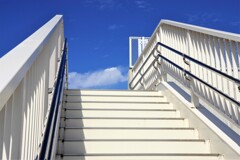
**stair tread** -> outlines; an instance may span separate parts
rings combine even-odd
[[[109,95],[111,94],[107,95],[93,94],[66,94],[66,96],[82,96],[97,97],[161,97],[161,98],[165,96],[162,95]]]
[[[131,101],[72,101],[66,100],[65,103],[121,103],[119,104],[123,103],[136,104],[170,104],[170,102],[162,101],[164,102],[141,102],[133,101],[135,102]]]
[[[122,130],[122,129],[137,130],[135,129],[144,130],[152,130],[150,129],[155,130],[195,130],[195,128],[185,127],[174,128],[172,127],[173,128],[161,127],[144,127],[146,128],[140,127],[61,127],[59,128],[72,129],[117,129]]]
[[[168,142],[205,142],[208,140],[202,139],[68,139],[64,138],[66,139],[57,139],[61,141],[62,141],[62,140],[70,142],[88,141],[100,142],[104,141],[103,142],[109,141],[108,142],[110,141],[113,142],[118,142],[133,141],[142,142],[143,140],[143,142],[147,141],[151,142],[149,141],[157,142],[155,141]]]
[[[219,156],[222,154],[216,153],[97,153],[81,154],[69,154],[63,153],[65,154],[58,154],[56,155],[72,156],[174,156],[172,155],[177,156]]]
[[[59,148],[56,156],[66,157],[66,159],[86,159],[107,159],[118,159],[119,156],[122,159],[132,159],[140,157],[139,159],[148,159],[148,156],[154,159],[174,159],[178,157],[183,160],[186,156],[188,160],[192,157],[199,159],[198,155],[210,160],[216,159],[221,154],[215,153],[211,153],[209,146],[209,141],[205,139],[199,139],[198,131],[194,128],[190,127],[187,119],[180,116],[179,111],[173,108],[172,104],[162,95],[162,92],[155,91],[151,92],[147,91],[134,91],[94,90],[67,90],[65,93],[65,106],[62,110],[60,130],[63,134],[58,138]],[[136,136],[135,133],[143,133],[140,135]]]
[[[82,109],[78,108],[62,108],[65,110],[94,110],[92,111],[97,110],[103,111],[101,110],[106,111],[178,111],[175,109],[122,109],[118,108],[116,109],[112,108],[114,109],[106,108],[80,108]]]
[[[158,118],[144,117],[62,117],[60,118],[71,119],[125,119],[132,120],[130,119],[135,120],[183,120],[186,118],[176,117],[177,118],[173,117],[165,118],[167,117],[162,118]]]
[[[125,154],[120,155],[114,154],[105,154],[107,155],[98,154],[94,155],[96,154],[76,155],[67,154],[61,155],[57,155],[57,160],[99,160],[137,160],[135,159],[142,160],[204,160],[220,160],[218,159],[222,156],[219,154],[201,154],[197,153],[195,154],[191,154],[185,153],[187,154],[135,154],[131,155]]]

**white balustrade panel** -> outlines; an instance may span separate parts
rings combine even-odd
[[[239,125],[240,123],[240,106],[212,89],[196,79],[183,74],[184,72],[166,61],[160,58],[159,59],[160,64],[155,65],[156,67],[152,66],[148,73],[144,73],[154,59],[153,53],[151,58],[147,60],[150,62],[144,62],[157,43],[160,42],[188,56],[218,70],[219,71],[235,78],[239,80],[240,78],[240,35],[215,30],[166,20],[162,20],[159,24],[141,55],[132,70],[132,78],[136,77],[133,82],[128,86],[132,89],[137,90],[147,89],[145,90],[153,90],[154,86],[158,84],[160,80],[163,80],[167,73],[176,79],[180,83],[184,85],[192,94],[192,101],[194,102],[198,101],[198,97],[205,101],[212,106],[231,121]],[[221,92],[227,95],[238,102],[240,102],[240,84],[218,73],[187,59],[186,60],[189,64],[185,63],[183,57],[168,49],[162,46],[158,45],[157,49],[154,51],[155,55],[157,50],[165,57],[185,70],[188,71],[203,81],[217,89]],[[141,79],[140,83],[137,82]]]
[[[42,135],[44,131],[44,125],[48,111],[49,104],[51,103],[50,94],[48,93],[49,89],[53,87],[57,73],[58,61],[62,53],[63,45],[64,41],[63,22],[62,16],[57,15],[16,47],[0,59],[0,76],[1,74],[0,83],[0,159],[34,159],[39,151],[39,145],[42,140]]]

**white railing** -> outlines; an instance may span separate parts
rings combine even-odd
[[[220,118],[223,117],[227,119],[224,123],[225,123],[239,133],[240,133],[240,105],[240,51],[240,35],[205,28],[166,20],[162,20],[154,32],[148,44],[139,58],[135,65],[130,72],[129,88],[136,90],[154,90],[160,82],[166,81],[168,77],[172,77],[173,79],[187,90],[191,97],[193,105],[197,107],[199,106],[199,99],[213,108],[218,113]]]
[[[48,22],[42,27],[12,50],[0,59],[0,137],[0,159],[35,159],[39,152],[41,147],[45,129],[45,123],[47,122],[49,110],[51,103],[53,89],[60,62],[64,44],[63,19],[61,15],[57,15]]]

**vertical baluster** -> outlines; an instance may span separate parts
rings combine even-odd
[[[36,151],[37,147],[36,149],[37,143],[36,145],[37,136],[38,134],[36,130],[37,130],[37,117],[38,119],[37,108],[38,96],[38,80],[40,73],[37,69],[38,63],[40,61],[40,57],[39,57],[36,63],[36,65],[34,71],[35,76],[34,83],[34,93],[35,97],[34,99],[33,114],[33,128],[32,143],[33,149],[31,158],[32,157],[34,159],[36,155]]]
[[[23,106],[22,111],[23,119],[22,121],[23,125],[22,123],[23,128],[22,126],[21,142],[21,159],[25,159],[26,155],[26,146],[27,142],[26,144],[27,132],[27,118],[28,106],[27,102],[28,98],[28,94],[29,90],[28,91],[29,85],[28,86],[29,76],[29,71],[28,71],[24,78],[23,85],[23,104],[22,102]]]
[[[176,41],[172,40],[173,36],[173,33],[171,31],[171,26],[168,27],[166,27],[167,31],[167,37],[166,35],[167,39],[167,43],[165,43],[169,46],[175,45],[174,44],[174,42]],[[174,60],[173,56],[171,52],[172,51],[170,51],[166,49],[167,53],[167,58],[171,60]],[[169,65],[168,63],[169,69],[173,74],[174,68],[175,70],[174,65],[173,67],[170,63]]]
[[[225,44],[226,56],[226,70],[227,68],[226,72],[228,75],[233,76],[232,63],[232,53],[231,49],[232,50],[230,45],[231,45],[229,40],[225,40]],[[228,79],[226,79],[227,84],[225,85],[227,85],[227,89],[226,91],[227,95],[228,95],[233,98],[234,98],[234,86],[232,81]],[[233,106],[229,100],[226,101],[226,102],[230,116],[232,119],[236,121],[236,116],[234,115]]]
[[[173,46],[172,44],[171,47],[177,50],[178,48],[178,35],[175,27],[172,27],[172,31],[174,39],[173,43],[174,42]],[[174,63],[179,65],[180,60],[179,62],[180,57],[173,52],[171,52],[172,56],[176,57],[176,61]],[[180,70],[176,69],[177,73],[176,75],[178,79],[179,79],[181,72]]]
[[[0,159],[3,159],[3,153],[2,155],[3,151],[2,153],[3,149],[3,142],[4,128],[5,113],[5,105],[0,111]]]
[[[220,38],[222,39],[219,39],[220,51],[221,67],[221,71],[224,73],[226,73],[227,68],[226,67],[226,59],[225,48],[224,39]],[[227,93],[228,88],[227,83],[227,82],[226,78],[225,78],[221,76],[221,80],[220,82],[222,86],[221,92],[222,91],[223,93]],[[224,114],[225,112],[228,116],[229,112],[227,106],[226,101],[224,97],[221,97],[223,104],[223,108]]]
[[[203,55],[202,60],[203,63],[209,65],[210,58],[209,55],[207,46],[208,44],[208,39],[207,35],[203,34],[202,37],[202,48],[203,46],[202,55]],[[202,66],[204,75],[203,78],[203,80],[209,84],[210,84],[210,80],[209,71],[207,68],[203,67]],[[210,96],[209,89],[208,87],[204,85],[205,99],[209,101],[210,100]]]
[[[30,86],[29,89],[30,93],[29,94],[28,109],[28,113],[27,120],[28,121],[27,128],[27,156],[26,154],[27,159],[31,159],[32,148],[31,147],[31,133],[32,129],[31,131],[32,127],[32,113],[33,97],[33,83],[32,85],[33,81],[33,70],[32,68],[34,67],[31,67],[30,72],[30,76],[29,80],[30,78],[29,85]]]
[[[215,63],[216,59],[214,49],[214,38],[211,36],[209,36],[209,49],[210,57],[211,57],[210,59],[210,63],[211,67],[216,68],[216,61]],[[211,71],[211,81],[212,81],[211,85],[215,88],[217,88],[217,75],[216,73]],[[214,91],[210,90],[210,92],[212,96],[211,99],[212,97],[212,104],[215,106],[217,106],[217,100],[216,93]]]
[[[13,96],[11,96],[7,102],[5,106],[5,110],[4,123],[3,140],[3,146],[2,155],[2,159],[10,159],[11,149],[12,138],[11,135],[11,126],[12,112],[12,108]]]
[[[233,67],[232,65],[233,71],[233,77],[237,79],[240,79],[240,45],[239,41],[238,43],[233,41],[231,42],[232,48],[232,59]],[[240,88],[237,87],[240,87],[240,84],[234,83],[234,99],[238,101],[239,103],[240,101]],[[238,124],[240,124],[240,107],[238,105],[234,104],[234,111],[237,121]]]
[[[23,92],[24,80],[22,80],[19,85],[16,89],[13,95],[14,98],[13,99],[12,117],[11,124],[11,132],[12,138],[11,151],[12,149],[9,159],[19,159],[20,155],[20,144],[22,128],[22,120],[23,116],[22,111],[23,105]]]
[[[196,32],[192,31],[189,31],[190,35],[190,40],[189,40],[190,42],[189,47],[190,49],[189,48],[190,52],[190,56],[195,59],[197,59],[196,43]],[[198,65],[195,63],[191,63],[191,72],[193,72],[195,76],[198,76]],[[191,79],[194,83],[190,85],[194,85],[194,92],[199,92],[199,85],[198,81],[193,78]]]
[[[170,46],[175,49],[178,48],[178,42],[176,30],[172,27],[173,40],[173,44]],[[175,53],[171,51],[171,54],[175,59],[174,63],[177,64],[179,64],[179,56],[177,55],[175,55]],[[177,68],[176,70],[176,74],[174,75],[178,78],[179,78],[180,72]]]
[[[172,33],[170,31],[170,26],[169,29],[166,25],[166,32],[167,30],[166,35],[166,45],[170,45],[172,43],[171,39]],[[170,59],[172,59],[172,55],[170,51],[166,49],[165,48],[166,52],[166,57]],[[173,71],[174,68],[173,67],[171,64],[167,63],[169,67],[169,71]]]
[[[161,42],[164,44],[166,44],[166,32],[164,28],[164,24],[160,29],[161,33],[160,38],[161,38]],[[160,68],[165,71],[163,72],[167,72],[168,68],[168,66],[166,62],[162,59],[161,60],[162,64],[160,64],[164,67]],[[166,57],[166,55],[165,51],[166,51],[164,47],[160,47],[161,54]]]
[[[168,45],[169,45],[169,39],[170,41],[169,37],[170,35],[169,30],[166,25],[165,29],[166,33],[165,31],[166,35],[165,36],[166,40],[165,38],[165,44]],[[165,48],[164,48],[166,53],[167,54],[165,54],[167,58],[170,58],[171,54],[170,54],[169,50],[168,50]],[[172,67],[169,63],[166,62],[167,66],[168,66],[168,70],[171,71]]]
[[[183,39],[183,44],[184,48],[183,53],[184,53],[189,56],[190,55],[189,51],[190,52],[189,48],[188,44],[189,45],[188,43],[190,36],[188,32],[189,31],[185,29],[183,30],[182,28],[183,37],[182,35]],[[184,63],[186,69],[191,72],[190,70],[190,66]],[[190,87],[189,84],[188,80],[185,84],[188,86],[186,87]],[[187,59],[186,61],[188,61]]]
[[[196,56],[197,60],[201,61],[201,51],[200,40],[201,36],[200,38],[200,33],[197,32],[196,35],[196,44],[197,58]],[[202,70],[201,66],[197,65],[198,71],[198,76],[201,80],[202,78]],[[199,94],[202,95],[203,91],[202,84],[199,82],[198,81],[199,85]]]
[[[184,53],[183,38],[182,29],[178,28],[177,30],[178,30],[179,39],[178,37],[179,41],[179,47],[178,51],[181,51],[179,52]],[[181,67],[186,69],[185,66],[183,59],[183,57],[180,57],[180,59],[181,59],[179,64],[180,64]],[[182,71],[180,77],[181,75],[181,81],[184,86],[185,84],[184,78],[184,74]]]
[[[174,32],[175,30],[174,34],[176,34],[176,46],[172,47],[175,49],[179,51],[181,47],[180,46],[180,37],[179,32],[177,28],[178,27],[174,27]],[[178,60],[176,64],[180,65],[181,67],[182,65],[182,57],[178,55],[177,54]],[[178,77],[181,79],[182,76],[180,75],[182,75],[182,71],[179,71]],[[172,54],[175,55],[175,53]]]
[[[206,58],[207,64],[208,65],[212,67],[213,63],[211,63],[213,57],[212,57],[210,45],[211,45],[210,42],[210,36],[208,35],[204,35],[206,36],[205,39],[206,52],[207,60]],[[213,91],[209,88],[207,88],[208,95],[208,99],[211,104],[213,104]],[[212,86],[213,86],[212,79],[212,71],[208,69],[207,68],[208,79],[208,83]]]
[[[37,62],[35,72],[36,76],[35,91],[36,89],[35,109],[34,107],[35,112],[34,113],[35,120],[34,127],[35,125],[33,141],[34,141],[34,150],[33,154],[34,152],[33,158],[35,158],[37,154],[38,138],[39,134],[40,134],[38,130],[38,126],[39,114],[39,109],[38,111],[39,105],[39,101],[40,97],[39,92],[39,85],[41,84],[39,84],[41,77],[41,70],[40,72],[39,67],[42,62],[42,57],[44,53],[42,53],[39,57]]]
[[[199,60],[204,63],[205,63],[205,57],[204,42],[204,34],[200,33],[199,36],[199,48],[200,48],[199,52],[200,50],[199,55],[200,53],[199,57]],[[204,67],[200,66],[201,78],[203,81],[206,81],[206,75],[207,77]],[[201,94],[205,99],[206,97],[206,86],[203,84],[201,84],[202,88]]]
[[[40,123],[41,117],[40,112],[41,114],[41,105],[40,105],[42,97],[41,93],[42,77],[43,74],[41,65],[39,64],[42,64],[44,59],[43,58],[45,53],[43,53],[40,58],[41,62],[41,63],[38,64],[37,71],[39,73],[38,77],[37,94],[37,100],[36,115],[37,119],[36,120],[36,132],[37,134],[35,138],[36,151],[35,151],[36,153],[34,154],[37,154],[39,142],[40,137],[41,133]]]
[[[218,38],[214,37],[213,40],[214,46],[215,62],[216,69],[220,71],[221,69],[221,61],[220,57],[219,44]],[[216,85],[219,90],[221,90],[222,86],[221,81],[221,76],[217,74],[216,75]],[[218,93],[215,92],[215,94],[217,97],[217,105],[218,103],[217,107],[221,110],[222,106],[221,97]]]
[[[32,159],[33,151],[33,144],[32,146],[33,138],[33,133],[34,135],[33,131],[34,115],[33,116],[34,110],[34,100],[36,95],[35,94],[34,86],[35,74],[34,76],[35,70],[34,72],[35,62],[31,68],[31,102],[30,109],[29,124],[29,139],[28,143],[29,147],[29,151],[28,158],[31,159]]]

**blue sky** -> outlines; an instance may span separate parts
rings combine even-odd
[[[55,15],[60,14],[64,15],[65,34],[69,42],[69,67],[71,86],[79,88],[123,89],[127,89],[128,55],[128,36],[150,36],[162,18],[211,28],[240,34],[240,0],[145,0],[55,0],[51,2],[46,0],[38,1],[23,1],[0,0],[0,58],[5,54],[30,35]]]

